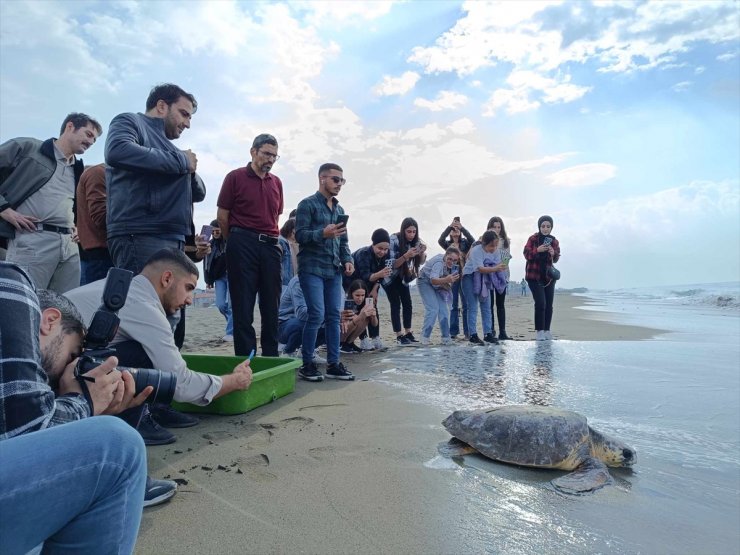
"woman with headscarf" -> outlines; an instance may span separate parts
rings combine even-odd
[[[551,269],[560,257],[560,249],[558,240],[551,233],[553,226],[553,218],[544,214],[538,221],[538,232],[529,237],[523,252],[526,262],[526,279],[535,302],[534,309],[534,319],[536,334],[536,341],[551,340],[552,336],[550,329],[553,312],[555,281],[551,276]]]

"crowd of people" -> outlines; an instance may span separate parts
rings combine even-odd
[[[86,114],[74,113],[64,118],[58,139],[15,138],[0,145],[0,237],[8,251],[0,267],[0,445],[0,552],[27,552],[34,548],[114,551],[132,552],[143,508],[167,501],[176,493],[176,482],[147,477],[144,445],[169,444],[177,439],[168,429],[198,425],[198,419],[164,404],[148,402],[151,386],[137,393],[131,373],[122,368],[155,368],[176,375],[175,401],[206,405],[221,395],[248,388],[253,380],[249,361],[258,348],[253,316],[257,304],[260,316],[259,346],[262,356],[297,355],[303,360],[297,375],[305,381],[355,380],[340,356],[386,348],[380,337],[380,289],[387,299],[397,346],[429,345],[436,324],[446,345],[461,337],[473,346],[507,340],[505,302],[509,279],[510,241],[501,218],[494,217],[477,240],[456,216],[437,241],[445,252],[429,258],[415,218],[403,218],[398,232],[375,229],[368,245],[351,252],[347,234],[349,216],[337,199],[346,182],[342,166],[328,161],[317,168],[317,192],[303,199],[282,226],[277,225],[284,210],[283,185],[271,169],[279,159],[277,138],[260,133],[251,143],[249,163],[226,174],[218,195],[216,219],[196,234],[193,206],[207,195],[195,152],[179,149],[174,143],[189,126],[198,106],[194,96],[173,83],[152,88],[142,113],[123,113],[111,120],[105,143],[105,163],[85,169],[80,156],[104,133],[101,124]],[[200,274],[196,263],[202,261],[206,286],[215,290],[217,307],[226,320],[223,341],[233,341],[234,354],[245,358],[228,375],[216,376],[190,370],[180,353],[185,334],[185,309],[191,304]],[[551,339],[552,302],[560,252],[551,217],[544,215],[524,248],[526,280],[534,299],[537,340]],[[112,266],[130,271],[133,276],[112,345],[116,354],[81,372],[76,362],[83,350],[86,328],[98,308],[108,272]],[[414,336],[411,285],[415,281],[426,312],[419,340]],[[54,499],[66,499],[62,509],[49,514]],[[477,313],[480,308],[483,334],[478,334]],[[325,345],[325,360],[316,350]],[[496,337],[493,314],[499,322]]]

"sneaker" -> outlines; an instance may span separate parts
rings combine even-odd
[[[452,334],[450,337],[453,341],[457,339],[458,334]]]
[[[396,341],[399,346],[403,346],[407,347],[413,345],[411,341],[404,335],[402,335],[396,337]]]
[[[506,335],[508,334],[504,331],[502,331],[501,333],[500,331],[498,338],[500,341],[503,340],[513,340],[513,337]]]
[[[279,351],[279,356],[282,357],[296,358],[300,358],[300,353],[297,351],[293,351],[289,352],[285,351]]]
[[[375,350],[381,350],[385,349],[385,347],[382,341],[379,336],[372,339],[372,344]]]
[[[156,480],[147,476],[146,484],[145,488],[144,507],[149,507],[161,504],[170,499],[174,496],[177,490],[177,483],[170,480]]]
[[[498,341],[493,334],[494,333],[489,333],[484,335],[484,341],[491,344],[498,344]]]
[[[373,343],[369,337],[364,337],[366,338],[361,339],[360,345],[360,349],[363,351],[370,351],[375,349]]]
[[[278,343],[277,349],[280,357],[281,356],[284,352],[287,345],[282,343]]]
[[[455,343],[454,338],[450,337],[443,337],[441,341],[441,343],[443,346],[447,346],[452,345]]]
[[[138,424],[137,429],[144,440],[145,445],[162,445],[174,443],[177,439],[173,434],[161,426],[155,421],[147,406],[145,407],[141,418]]]
[[[342,343],[340,346],[340,352],[344,354],[357,354],[362,352],[362,349],[353,343]]]
[[[423,335],[419,343],[423,346],[427,346],[431,345],[431,339],[428,337],[424,337]]]
[[[472,334],[469,339],[469,343],[476,346],[483,346],[486,344],[476,335],[478,334]]]
[[[414,337],[413,332],[408,332],[405,336],[409,341],[411,343],[419,343],[419,341]]]
[[[332,379],[344,380],[351,381],[355,379],[355,377],[352,373],[348,371],[344,365],[340,362],[338,363],[330,364],[327,368],[326,373],[326,377]]]
[[[318,382],[323,381],[324,377],[318,370],[315,363],[311,362],[300,367],[298,371],[298,376],[302,379],[308,381],[314,382]]]
[[[536,333],[536,341],[544,341],[545,339],[545,335],[543,330],[537,330]]]
[[[229,334],[227,334],[223,336],[222,341],[225,342],[233,342],[234,340],[234,339],[233,335]]]
[[[327,364],[327,360],[323,357],[318,354],[318,349],[314,350],[314,355],[312,360],[314,364]]]
[[[545,340],[551,340],[553,339],[552,334],[550,330],[545,330],[544,332],[544,336]]]
[[[185,428],[197,425],[200,421],[197,417],[180,412],[174,409],[169,405],[157,403],[150,406],[151,413],[155,421],[160,425],[166,428]]]

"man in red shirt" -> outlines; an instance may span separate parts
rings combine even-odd
[[[247,166],[231,171],[225,178],[219,195],[217,217],[222,236],[227,240],[226,258],[229,289],[231,296],[234,327],[234,350],[236,355],[247,356],[256,348],[256,335],[253,326],[253,313],[258,291],[261,320],[260,342],[263,356],[277,356],[278,314],[281,285],[281,250],[278,243],[279,230],[278,220],[284,206],[282,183],[278,177],[270,173],[273,164],[279,159],[277,140],[270,134],[261,134],[254,139],[250,152],[252,160]]]

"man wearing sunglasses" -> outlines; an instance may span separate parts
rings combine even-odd
[[[342,272],[349,276],[353,274],[354,267],[346,232],[347,217],[336,198],[345,182],[342,167],[333,163],[325,163],[319,169],[319,190],[313,195],[302,200],[297,207],[295,236],[300,248],[298,255],[298,276],[308,310],[308,318],[303,330],[302,347],[303,366],[299,369],[298,376],[307,381],[323,381],[324,375],[318,370],[314,361],[314,348],[319,328],[324,323],[327,348],[327,361],[326,378],[354,381],[354,376],[339,360],[340,334],[340,314],[343,295],[342,284]]]
[[[227,242],[226,254],[228,282],[231,298],[234,333],[234,351],[237,356],[246,356],[256,349],[256,335],[253,325],[253,313],[258,292],[261,321],[260,342],[263,356],[278,356],[278,313],[281,290],[281,267],[282,253],[279,243],[278,219],[284,208],[282,181],[270,172],[274,163],[279,159],[277,141],[273,135],[261,134],[254,139],[250,152],[251,160],[246,166],[232,171],[225,177],[217,203],[218,207],[217,218],[222,235]]]

